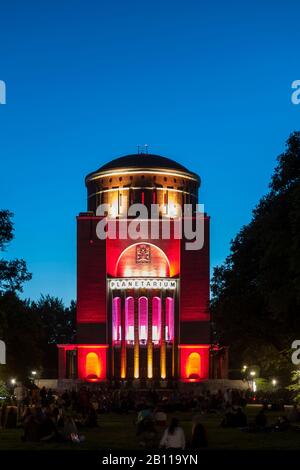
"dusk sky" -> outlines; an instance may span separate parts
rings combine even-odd
[[[249,222],[252,210],[262,195],[266,193],[277,155],[284,151],[284,144],[290,132],[300,129],[300,107],[291,103],[291,83],[300,78],[300,4],[296,1],[217,1],[213,2],[164,0],[138,1],[25,1],[3,0],[0,5],[0,79],[5,81],[7,89],[7,105],[0,105],[1,166],[0,207],[15,212],[15,238],[4,257],[20,257],[26,260],[34,279],[25,285],[24,296],[35,299],[42,293],[58,296],[68,302],[76,297],[76,214],[87,209],[84,176],[115,157],[137,152],[137,145],[149,144],[149,152],[163,155],[176,160],[201,176],[200,200],[211,217],[211,267],[223,262],[229,252],[230,242],[242,225]]]

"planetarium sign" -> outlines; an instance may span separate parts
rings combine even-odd
[[[121,278],[119,279],[113,279],[109,280],[109,287],[111,290],[116,289],[136,289],[140,288],[153,289],[169,289],[174,290],[177,286],[177,280],[173,279],[146,278],[142,278],[128,279]]]

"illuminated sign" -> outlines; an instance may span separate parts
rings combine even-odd
[[[174,290],[177,286],[177,280],[170,279],[148,278],[141,278],[127,279],[121,278],[119,279],[112,279],[108,280],[110,289],[136,289],[140,288],[153,289],[170,289]]]

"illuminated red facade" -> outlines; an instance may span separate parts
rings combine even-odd
[[[73,345],[59,345],[59,379],[70,378],[93,382],[108,380],[163,381],[199,381],[213,377],[221,378],[225,373],[211,360],[213,349],[210,337],[209,292],[209,216],[204,215],[204,244],[200,250],[186,250],[186,238],[177,236],[175,223],[184,224],[184,217],[179,217],[184,204],[190,204],[192,208],[190,219],[195,222],[200,180],[198,176],[172,160],[157,155],[137,154],[117,158],[86,177],[88,197],[88,211],[77,216],[77,343]],[[127,229],[133,218],[127,214],[128,207],[141,202],[150,211],[151,204],[159,204],[159,213],[147,219],[148,234],[135,239],[122,237],[119,233],[120,223]],[[97,224],[107,222],[107,215],[116,221],[117,236],[100,239],[97,235]],[[107,204],[107,213],[99,216],[97,210],[100,204]],[[167,238],[162,235],[167,224],[170,232]]]

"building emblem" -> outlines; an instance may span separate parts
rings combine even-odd
[[[144,264],[151,263],[151,249],[150,245],[144,244],[138,244],[136,247],[136,263],[139,264]]]

